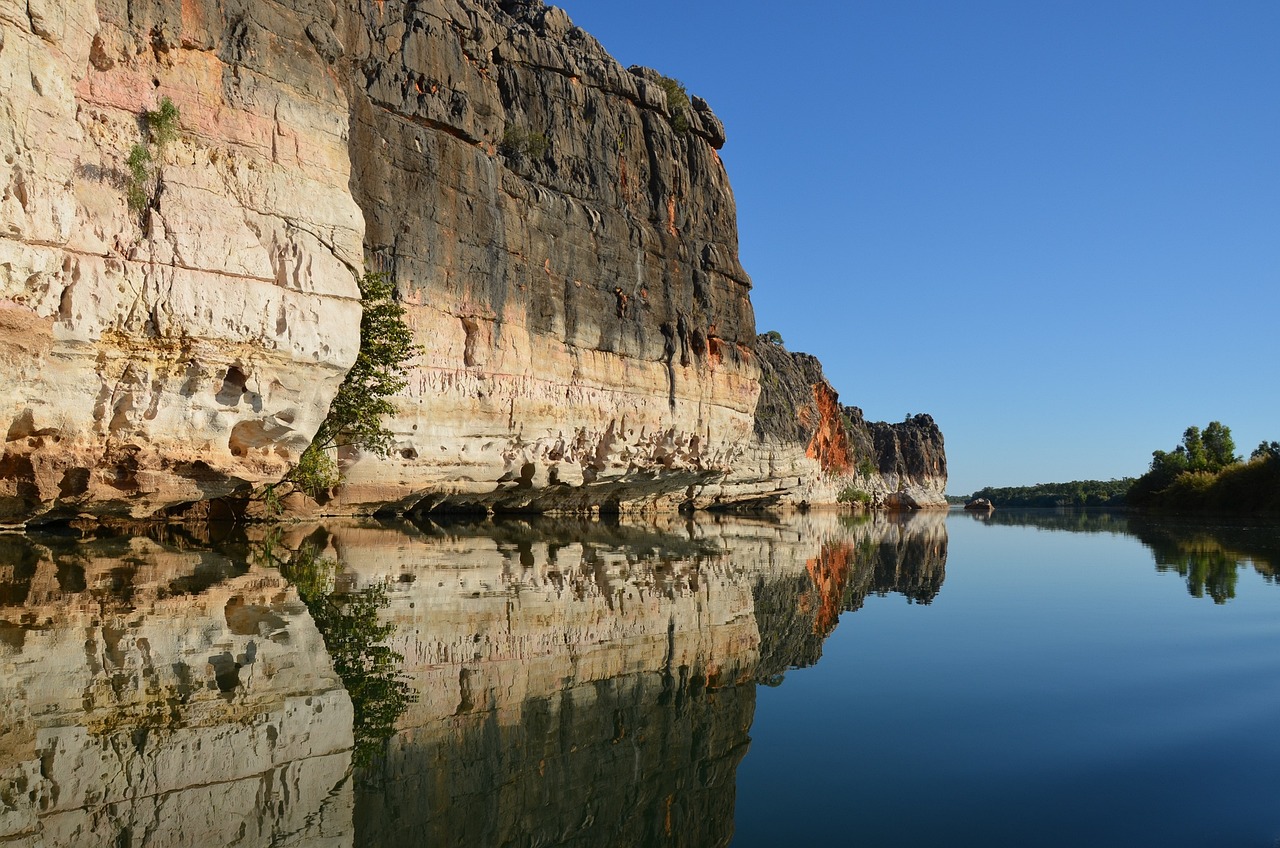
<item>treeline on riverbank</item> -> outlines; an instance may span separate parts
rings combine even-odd
[[[1135,482],[1126,497],[1126,504],[1134,507],[1182,511],[1280,514],[1280,442],[1262,442],[1246,461],[1235,455],[1229,429],[1224,427],[1229,450],[1224,453],[1201,448],[1216,421],[1202,435],[1195,426],[1185,431],[1183,443],[1172,452],[1155,451],[1149,471]]]
[[[963,500],[985,498],[997,507],[1057,507],[1090,506],[1129,507],[1165,511],[1280,515],[1280,442],[1262,442],[1246,460],[1237,455],[1230,428],[1214,420],[1202,430],[1194,426],[1185,429],[1182,442],[1171,451],[1154,450],[1149,470],[1142,477],[1103,481],[1077,481],[1020,487],[986,487]]]
[[[1095,480],[1075,481],[1060,483],[1042,483],[1031,486],[1017,487],[987,487],[975,492],[967,499],[985,498],[997,507],[1120,506],[1124,506],[1126,494],[1135,481],[1133,477],[1118,480],[1100,481]]]

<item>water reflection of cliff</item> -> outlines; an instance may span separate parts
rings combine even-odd
[[[1250,567],[1269,583],[1280,583],[1280,526],[1255,522],[1241,523],[1115,512],[1076,510],[1014,510],[991,513],[989,524],[1032,526],[1044,529],[1078,532],[1102,532],[1135,537],[1152,552],[1157,571],[1178,573],[1185,580],[1188,593],[1194,597],[1207,597],[1220,604],[1234,598],[1240,571]]]
[[[812,514],[786,523],[702,518],[616,526],[551,522],[426,526],[411,535],[368,529],[332,532],[332,549],[361,581],[390,581],[399,650],[420,701],[410,707],[381,767],[357,797],[358,844],[724,845],[732,836],[736,767],[748,747],[757,680],[775,680],[785,669],[815,662],[841,611],[857,609],[869,593],[899,592],[926,604],[940,588],[947,549],[943,515],[852,522]]]
[[[944,514],[918,513],[841,519],[845,532],[828,537],[805,562],[803,572],[762,574],[754,586],[756,617],[761,637],[760,659],[755,676],[758,681],[774,684],[788,668],[812,666],[820,658],[822,645],[843,612],[859,610],[869,595],[901,594],[910,602],[929,604],[940,590],[946,573],[947,535]],[[804,538],[805,530],[800,529],[797,542]]]
[[[350,845],[353,795],[347,779],[351,742],[351,705],[329,665],[323,643],[295,594],[277,572],[250,567],[240,558],[138,538],[78,542],[54,537],[31,538],[0,535],[0,844],[24,846]]]
[[[25,846],[345,845],[724,845],[733,834],[736,768],[748,749],[757,682],[775,682],[789,668],[813,664],[842,613],[859,608],[869,594],[898,593],[927,604],[941,587],[947,549],[942,515],[852,521],[832,515],[805,515],[784,522],[701,516],[619,524],[544,521],[386,526],[370,521],[235,532],[233,540],[166,535],[81,541],[52,537],[0,536],[0,844]],[[335,570],[314,572],[341,594],[383,585],[390,604],[381,612],[414,694],[382,756],[351,778],[352,704],[315,620],[287,578],[302,552]]]

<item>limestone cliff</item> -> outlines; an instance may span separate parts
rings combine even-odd
[[[824,376],[821,364],[813,355],[788,352],[782,345],[762,335],[754,348],[761,373],[761,393],[754,417],[754,438],[744,459],[729,477],[730,489],[742,500],[763,504],[792,503],[830,503],[842,497],[893,508],[946,507],[945,490],[947,475],[944,439],[930,415],[918,414],[898,424],[866,421],[860,408],[839,404],[838,394]]]
[[[363,217],[349,190],[346,80],[333,74],[304,32],[315,13],[286,2],[3,0],[0,4],[0,188],[0,425],[7,429],[0,467],[0,521],[25,519],[46,511],[147,514],[166,504],[212,497],[281,474],[309,442],[357,349],[359,305],[353,270],[362,266]],[[153,169],[134,180],[127,159],[148,138],[141,114],[155,107],[167,96],[181,109],[180,136],[157,152]],[[132,187],[143,193],[141,210],[126,202]]]
[[[425,344],[393,425],[400,444],[389,460],[352,456],[337,503],[547,510],[678,505],[698,498],[697,487],[734,467],[749,432],[758,388],[749,279],[737,260],[735,207],[724,168],[716,153],[724,132],[704,102],[672,103],[653,71],[624,69],[561,11],[535,3],[389,2],[366,5],[360,22],[370,45],[354,83],[352,131],[353,191],[367,215],[366,249],[377,267],[391,271],[411,309],[410,321]]]
[[[833,392],[787,435],[759,429],[757,407],[767,369],[757,346],[748,277],[738,261],[734,200],[717,151],[726,133],[708,105],[647,68],[624,69],[562,12],[534,0],[0,0],[0,111],[6,118],[0,259],[0,414],[8,429],[0,470],[0,522],[96,513],[147,515],[169,505],[217,497],[278,479],[310,440],[359,344],[355,275],[377,269],[393,278],[423,351],[397,404],[391,457],[343,453],[344,482],[324,504],[332,512],[448,507],[573,511],[832,501]],[[878,473],[863,483],[882,501],[921,502],[946,479],[940,437],[853,427],[877,445]],[[179,132],[139,183],[129,154],[150,140],[143,116],[166,97],[180,108]]]

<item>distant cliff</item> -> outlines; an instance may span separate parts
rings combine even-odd
[[[792,353],[762,334],[754,348],[761,371],[761,394],[755,413],[752,449],[756,462],[743,463],[743,471],[757,470],[756,496],[762,503],[793,502],[829,503],[840,498],[895,508],[944,507],[947,470],[943,434],[929,415],[914,415],[902,423],[866,422],[861,409],[840,404],[837,392],[826,379],[820,362],[810,354]]]
[[[328,512],[448,508],[586,511],[829,502],[852,485],[885,506],[939,505],[946,474],[941,435],[926,416],[905,425],[864,424],[855,408],[839,406],[816,365],[790,368],[756,340],[749,278],[739,263],[734,199],[718,154],[726,132],[708,105],[651,69],[624,69],[562,12],[534,0],[185,0],[33,0],[0,8],[0,108],[14,130],[0,139],[4,160],[0,251],[0,410],[8,430],[0,470],[0,522],[92,514],[148,515],[178,504],[243,493],[281,477],[308,444],[359,345],[357,275],[376,269],[393,278],[424,353],[415,361],[391,427],[397,439],[390,458],[343,453],[344,482],[323,505]],[[160,149],[142,118],[167,96],[180,111],[177,138]],[[139,146],[152,150],[154,164],[139,172],[133,156]],[[864,455],[876,468],[853,481]]]

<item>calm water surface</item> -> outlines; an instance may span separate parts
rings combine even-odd
[[[998,512],[985,520],[962,514],[852,519],[816,514],[781,520],[679,518],[631,522],[336,523],[284,528],[172,528],[136,537],[0,536],[0,846],[456,846],[775,845],[1280,846],[1280,527],[1210,525],[1099,515]]]

